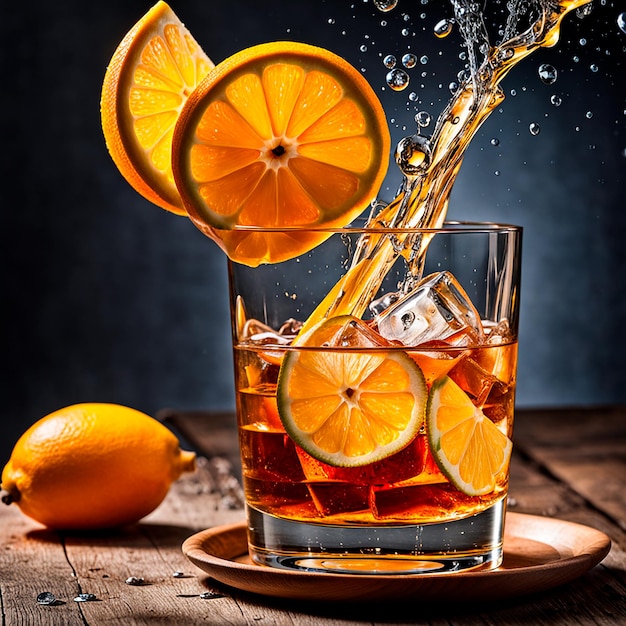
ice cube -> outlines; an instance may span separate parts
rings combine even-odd
[[[376,318],[378,332],[389,341],[400,341],[403,345],[416,346],[430,341],[439,340],[455,346],[477,346],[484,338],[480,317],[464,290],[451,273],[445,271],[432,274],[425,278],[411,291],[401,299],[394,303]]]
[[[489,346],[475,355],[475,359],[481,366],[502,381],[508,384],[514,379],[517,362],[517,343],[513,334],[509,327],[508,320],[503,320],[496,324],[485,324],[486,336],[485,346]]]
[[[324,345],[335,347],[342,347],[349,348],[353,347],[362,348],[374,348],[384,346],[390,346],[389,342],[378,333],[366,322],[360,319],[349,316],[346,316],[345,323],[338,327],[331,337],[327,338]]]

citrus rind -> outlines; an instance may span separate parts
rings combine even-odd
[[[139,20],[123,39],[115,51],[107,68],[103,82],[101,100],[102,126],[107,147],[114,162],[129,184],[139,193],[154,204],[173,213],[186,215],[183,203],[176,188],[171,170],[171,144],[174,127],[180,111],[189,94],[214,65],[166,2],[159,1]]]

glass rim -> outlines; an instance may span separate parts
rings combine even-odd
[[[444,233],[453,234],[468,233],[472,234],[505,233],[521,233],[523,229],[522,225],[485,221],[463,221],[455,220],[445,221],[440,227],[430,228],[393,226],[386,227],[368,226],[368,220],[362,219],[362,225],[355,225],[355,221],[345,226],[305,226],[269,227],[238,225],[232,228],[230,232],[251,233],[295,233],[302,232],[338,234],[359,234],[363,233],[396,234],[402,233],[409,234],[427,234]]]

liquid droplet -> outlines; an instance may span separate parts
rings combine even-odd
[[[402,60],[403,65],[408,69],[414,68],[417,63],[417,59],[416,55],[410,53],[406,53],[408,54],[403,55]]]
[[[398,5],[398,0],[374,0],[374,4],[376,8],[383,12],[387,12],[392,10]]]
[[[560,96],[556,95],[552,95],[550,100],[553,105],[558,107],[559,106],[562,104],[562,100]]]
[[[451,32],[454,24],[454,20],[450,19],[443,19],[437,23],[434,28],[434,33],[436,37],[440,38],[444,38],[448,36]]]
[[[409,75],[404,70],[396,68],[387,73],[386,77],[386,81],[389,87],[395,91],[402,91],[408,86],[409,82]]]
[[[431,118],[430,114],[426,111],[420,111],[415,115],[415,120],[419,127],[424,128],[428,126],[431,122]]]
[[[396,57],[391,54],[384,56],[383,63],[387,69],[393,69],[396,65]]]
[[[618,15],[617,20],[618,27],[626,34],[626,12],[623,12]]]
[[[500,143],[499,139],[495,138],[492,138],[490,142],[492,146],[498,146]]]
[[[529,126],[529,131],[531,135],[536,136],[540,133],[541,129],[539,125],[539,124],[532,122]]]
[[[544,84],[549,85],[553,84],[557,79],[558,74],[556,68],[549,64],[541,64],[538,69],[538,73],[540,78]]]

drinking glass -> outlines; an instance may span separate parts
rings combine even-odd
[[[522,231],[520,227],[487,223],[447,223],[437,229],[384,229],[351,227],[294,233],[302,240],[325,240],[311,251],[285,262],[253,268],[229,261],[229,272],[238,428],[247,512],[249,552],[255,563],[279,568],[332,573],[381,574],[429,574],[495,568],[501,563],[514,411],[516,378]],[[304,354],[315,362],[342,363],[341,359],[385,358],[418,377],[423,388],[412,425],[415,429],[394,452],[385,451],[370,463],[347,465],[319,456],[289,429],[292,402],[317,395],[316,384],[305,389],[293,372],[305,363]],[[354,254],[374,240],[387,249],[388,265],[364,259],[368,288],[352,276],[350,285],[336,288],[356,263]],[[491,468],[484,487],[474,483],[477,466]],[[350,289],[363,292],[360,304],[342,299]],[[407,424],[406,414],[380,409]],[[249,232],[272,237],[271,230],[250,228]],[[458,432],[449,423],[463,413]],[[341,375],[329,366],[328,378]],[[456,451],[454,441],[469,442]],[[332,332],[317,331],[324,323]],[[469,427],[481,432],[472,438]],[[481,437],[478,449],[469,449]]]

